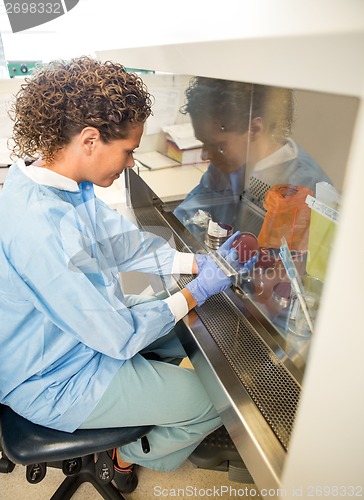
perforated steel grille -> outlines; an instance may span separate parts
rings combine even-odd
[[[195,309],[198,315],[230,365],[284,448],[287,450],[290,437],[300,396],[300,387],[284,366],[255,330],[246,318],[235,309],[231,303],[226,300],[223,295],[219,294],[210,298],[202,307]],[[148,209],[137,209],[137,217],[142,227],[166,225],[166,221],[157,210],[149,207]],[[179,238],[175,237],[176,248],[180,251],[186,251],[186,246]],[[178,282],[182,289],[192,278],[183,275]]]
[[[267,192],[270,188],[271,186],[265,183],[253,176],[250,178],[249,187],[249,191],[254,200],[254,204],[255,202],[259,207],[263,208],[264,199]]]
[[[290,436],[292,430],[300,394],[300,388],[296,382],[273,352],[264,342],[244,316],[237,315],[235,309],[219,295],[210,298],[197,312],[200,318],[221,350],[238,377],[285,449],[287,449]]]

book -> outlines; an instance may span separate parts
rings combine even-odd
[[[194,134],[194,130],[191,123],[184,123],[182,124],[172,125],[163,127],[163,130],[166,134],[166,138],[174,143],[181,150],[198,148],[202,148],[202,142],[195,138]]]
[[[166,142],[167,146],[166,155],[170,158],[178,162],[183,165],[187,165],[191,164],[202,163],[201,155],[202,153],[202,147],[198,147],[189,149],[180,149],[173,141],[167,140]]]

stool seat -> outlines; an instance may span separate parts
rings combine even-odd
[[[114,428],[100,429],[79,429],[71,433],[56,430],[35,424],[20,416],[7,406],[1,405],[0,415],[2,434],[2,444],[3,450],[10,460],[19,464],[26,465],[38,462],[59,461],[69,459],[70,457],[81,456],[100,452],[121,446],[141,438],[151,430],[152,426]]]
[[[35,484],[43,480],[46,474],[47,466],[61,468],[66,477],[51,498],[51,500],[69,500],[81,484],[85,482],[91,483],[105,500],[125,500],[123,494],[111,483],[114,476],[114,464],[109,451],[140,439],[142,448],[145,453],[149,453],[149,445],[146,435],[154,426],[149,426],[91,429],[79,429],[71,433],[56,430],[35,424],[20,416],[8,406],[0,404],[0,450],[2,454],[0,461],[0,472],[5,473],[11,472],[16,464],[26,465],[26,477],[29,482]]]

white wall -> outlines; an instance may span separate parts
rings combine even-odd
[[[7,79],[3,80],[0,80],[0,165],[6,165],[10,163],[10,152],[7,146],[7,141],[11,136],[13,123],[8,115],[10,104],[13,100],[15,95],[20,88],[23,79]],[[4,182],[2,177],[0,183]]]

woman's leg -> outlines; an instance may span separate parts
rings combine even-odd
[[[123,459],[152,469],[164,471],[178,468],[206,436],[222,425],[221,421],[207,394],[194,371],[164,362],[146,359],[140,353],[123,364],[109,386],[95,409],[80,428],[116,427],[146,425],[156,425],[148,435],[150,453],[144,454],[139,441],[124,446],[120,451]]]

